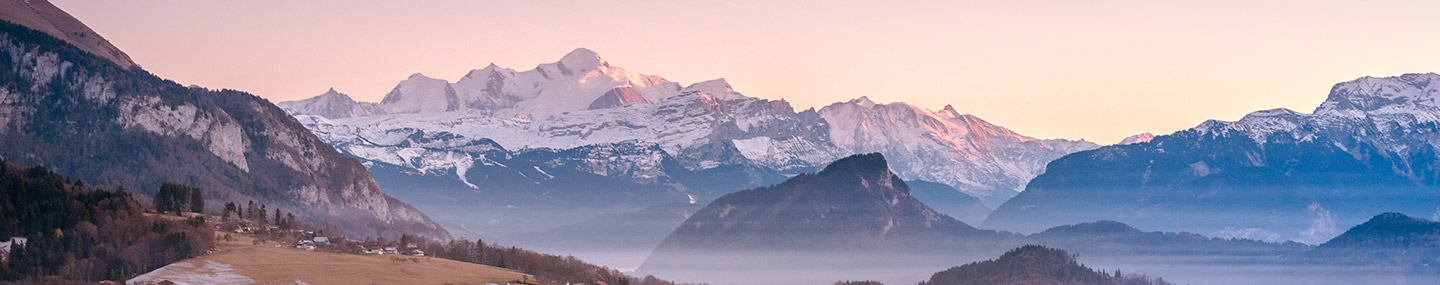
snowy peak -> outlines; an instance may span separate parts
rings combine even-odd
[[[609,63],[604,60],[594,51],[584,48],[578,48],[563,56],[557,63],[563,68],[576,73],[583,73],[588,71],[595,70],[600,67],[609,67]]]
[[[377,103],[357,102],[347,95],[331,88],[326,92],[317,96],[303,100],[279,102],[275,104],[291,115],[312,115],[330,119],[334,119],[365,116],[375,115],[383,113]]]
[[[1335,85],[1324,102],[1318,106],[1311,115],[1281,108],[1252,112],[1238,121],[1232,122],[1209,120],[1196,127],[1197,131],[1211,133],[1236,133],[1246,135],[1258,142],[1265,142],[1278,133],[1300,140],[1315,139],[1317,130],[1343,136],[1350,132],[1371,139],[1378,139],[1379,135],[1383,136],[1404,134],[1418,124],[1440,122],[1440,75],[1433,73],[1413,73],[1392,77],[1364,77]],[[1402,153],[1402,149],[1393,149]]]
[[[1143,143],[1148,142],[1154,139],[1155,135],[1149,132],[1138,134],[1127,137],[1118,142],[1116,145],[1127,145],[1132,144]]]
[[[380,103],[380,107],[387,113],[426,113],[452,111],[458,110],[460,106],[459,97],[448,81],[432,78],[419,73],[415,73],[405,80],[399,83]]]
[[[747,97],[735,91],[729,83],[723,78],[718,78],[693,84],[684,88],[681,92],[700,92],[724,100],[728,100],[743,99]]]
[[[1092,149],[1099,146],[1092,143],[1061,140],[1041,140],[1021,135],[973,116],[960,114],[951,106],[937,113],[906,103],[877,104],[865,96],[842,103],[831,104],[819,110],[820,115],[829,125],[831,141],[838,147],[852,153],[880,152],[892,161],[891,167],[904,179],[933,181],[955,186],[959,190],[996,205],[1018,192],[1025,182],[1043,170],[1046,163],[1071,152]]]
[[[1336,84],[1332,89],[1326,101],[1316,109],[1315,114],[1357,115],[1356,111],[1368,113],[1376,112],[1383,113],[1411,112],[1419,110],[1433,110],[1440,106],[1436,99],[1440,97],[1440,75],[1434,73],[1417,74],[1413,73],[1394,77],[1365,77],[1352,81]]]
[[[862,96],[860,97],[846,102],[846,103],[858,105],[865,108],[870,108],[875,107],[876,103],[866,96]]]
[[[962,116],[954,109],[952,105],[946,104],[942,110],[937,113],[943,118],[950,119],[956,119]]]
[[[633,103],[653,103],[682,93],[681,85],[658,76],[642,74],[611,65],[592,50],[581,48],[568,53],[557,62],[540,64],[531,70],[523,71],[500,67],[492,63],[483,68],[471,70],[453,84],[441,79],[433,78],[417,73],[400,82],[380,103],[387,114],[474,111],[494,115],[495,117],[543,119],[571,112],[589,110],[594,103],[598,109]],[[722,81],[691,85],[721,99],[736,99],[745,97],[728,89],[728,84]]]

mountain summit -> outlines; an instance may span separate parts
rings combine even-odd
[[[883,155],[872,153],[847,157],[834,162],[816,174],[802,174],[775,186],[740,191],[717,199],[690,217],[657,247],[656,255],[713,250],[852,250],[867,251],[930,247],[944,239],[962,238],[986,233],[949,217],[938,213],[914,198],[905,182],[891,172]]]
[[[138,67],[127,54],[117,48],[104,38],[77,19],[47,1],[41,0],[0,0],[0,19],[32,29],[62,40],[78,49],[107,60],[125,69]]]
[[[785,284],[806,283],[808,276],[791,276],[791,283],[784,279],[766,279],[756,276],[723,276],[723,272],[710,272],[718,269],[773,270],[780,268],[829,271],[838,278],[859,278],[860,272],[842,273],[834,272],[836,268],[882,264],[898,267],[931,266],[924,261],[933,256],[944,256],[946,260],[975,253],[994,254],[1020,240],[1019,236],[975,228],[933,210],[913,197],[909,186],[890,170],[884,154],[873,153],[850,156],[836,161],[814,174],[801,174],[777,185],[746,190],[720,197],[693,214],[668,235],[636,272],[682,276],[722,275],[707,280],[724,280],[742,284]],[[865,274],[894,271],[878,268]]]

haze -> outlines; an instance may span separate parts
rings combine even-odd
[[[1440,3],[1429,1],[1096,1],[919,1],[903,3],[876,1],[577,1],[569,2],[529,1],[90,1],[56,0],[56,5],[83,20],[150,71],[181,83],[248,91],[276,102],[314,96],[332,87],[365,101],[377,101],[407,75],[417,72],[453,81],[468,71],[492,63],[521,70],[555,60],[575,47],[594,49],[613,64],[687,84],[724,76],[743,94],[765,98],[785,98],[801,109],[864,96],[883,102],[903,101],[936,110],[947,104],[1023,134],[1043,138],[1085,138],[1105,145],[1139,132],[1165,133],[1192,127],[1206,119],[1235,120],[1249,111],[1281,107],[1307,112],[1325,97],[1332,84],[1364,76],[1437,71],[1440,18],[1433,15]]]

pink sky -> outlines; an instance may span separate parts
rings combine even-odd
[[[756,97],[787,99],[800,109],[866,96],[880,102],[902,101],[937,110],[946,104],[1027,135],[1042,138],[1083,138],[1106,144],[1139,132],[1171,133],[1210,119],[1234,120],[1251,111],[1281,107],[1309,112],[1323,100],[1332,84],[1368,75],[1392,76],[1410,72],[1440,72],[1440,1],[1245,1],[518,1],[96,1],[54,0],[55,4],[91,26],[152,73],[186,84],[248,91],[276,102],[316,96],[331,86],[362,101],[376,101],[410,74],[417,72],[452,81],[491,62],[522,71],[555,60],[576,47],[590,48],[615,65],[687,84],[724,76],[741,93]]]

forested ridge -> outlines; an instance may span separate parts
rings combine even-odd
[[[1070,284],[1103,285],[1167,285],[1172,284],[1158,278],[1154,279],[1140,274],[1124,274],[1118,269],[1112,274],[1091,269],[1077,262],[1075,256],[1063,250],[1034,245],[1028,245],[1009,251],[997,259],[972,263],[955,267],[936,273],[927,281],[921,282],[920,285],[998,284]]]
[[[599,283],[615,285],[676,285],[677,283],[650,276],[641,278],[628,276],[618,270],[585,262],[575,257],[545,254],[515,247],[507,247],[486,243],[482,241],[455,240],[447,242],[422,242],[421,248],[431,256],[516,270],[537,276],[539,283],[553,282],[561,284],[582,283]],[[406,244],[407,236],[402,238],[401,244]]]
[[[9,242],[11,246],[0,269],[0,281],[34,281],[44,277],[81,281],[124,280],[177,261],[203,254],[212,247],[214,230],[201,219],[171,219],[146,216],[143,207],[132,194],[121,188],[109,190],[88,186],[80,181],[72,182],[44,167],[19,165],[0,160],[0,242]]]

